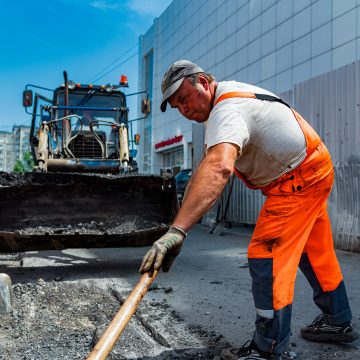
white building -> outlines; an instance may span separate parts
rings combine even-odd
[[[4,171],[9,172],[9,170],[14,164],[14,152],[12,151],[13,147],[13,134],[9,132],[1,131],[0,134],[0,171]]]
[[[233,79],[258,85],[279,94],[293,89],[294,85],[331,71],[360,59],[360,0],[174,0],[147,32],[140,39],[139,63],[140,67],[139,88],[149,90],[152,102],[152,114],[146,121],[138,124],[142,139],[137,159],[142,172],[158,173],[160,168],[178,165],[184,168],[192,167],[193,142],[191,122],[182,118],[176,110],[168,110],[165,114],[160,111],[161,92],[160,85],[163,74],[171,63],[179,59],[187,59],[198,64],[208,72],[213,73],[219,81]]]
[[[11,172],[13,171],[15,164],[17,159],[23,160],[24,153],[30,151],[29,137],[30,131],[30,126],[14,126],[11,132],[0,132],[0,171]]]

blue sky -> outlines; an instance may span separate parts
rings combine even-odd
[[[1,36],[0,75],[1,82],[0,93],[0,131],[10,131],[13,125],[30,125],[30,116],[26,114],[22,106],[22,92],[26,84],[34,84],[50,88],[54,88],[63,82],[62,71],[67,70],[70,79],[83,83],[93,82],[97,78],[131,57],[128,61],[97,81],[98,84],[117,83],[121,74],[128,74],[129,86],[128,93],[137,91],[138,38],[150,28],[154,19],[159,16],[171,2],[171,0],[0,0],[0,32]],[[135,116],[134,109],[131,117]]]

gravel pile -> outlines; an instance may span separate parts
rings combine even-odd
[[[46,360],[85,359],[89,354],[118,310],[121,303],[129,293],[121,293],[112,289],[104,290],[95,286],[70,282],[53,281],[49,282],[39,279],[36,283],[18,284],[13,285],[14,303],[13,313],[1,315],[0,328],[0,360]],[[187,328],[180,317],[172,311],[166,303],[159,303],[143,301],[135,316],[130,322],[108,359],[112,359],[173,360],[213,359],[214,353],[221,344],[221,337],[216,337],[197,327]],[[154,287],[154,291],[172,292],[169,288],[159,289]]]
[[[26,227],[17,231],[20,234],[46,235],[61,234],[68,235],[79,234],[107,235],[129,233],[137,231],[146,230],[159,227],[160,226],[166,226],[166,224],[145,220],[143,216],[137,216],[135,215],[119,217],[115,215],[104,220],[98,221],[92,220],[88,222],[83,222],[76,224],[58,224],[47,226],[45,223],[35,227],[31,226]],[[9,228],[4,231],[10,231],[13,229]]]
[[[14,302],[14,309],[11,314],[1,315],[0,330],[0,346],[1,350],[0,359],[4,360],[27,359],[83,359],[85,354],[89,353],[92,346],[97,323],[111,318],[111,310],[116,312],[117,304],[115,299],[109,298],[107,294],[100,291],[95,288],[88,288],[69,283],[59,283],[55,282],[47,283],[40,279],[38,283],[18,284],[13,286]],[[107,305],[105,309],[103,303]]]

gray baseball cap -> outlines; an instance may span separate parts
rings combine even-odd
[[[162,112],[166,112],[167,101],[178,89],[182,83],[185,77],[195,74],[200,73],[205,73],[205,71],[197,65],[187,60],[178,60],[170,66],[164,75],[162,80],[161,87],[163,95],[160,108]]]

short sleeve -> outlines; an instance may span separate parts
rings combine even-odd
[[[212,146],[226,142],[238,145],[240,149],[239,156],[241,155],[243,147],[248,143],[250,136],[247,124],[240,112],[234,109],[231,109],[218,106],[218,109],[213,109],[206,124],[206,135],[205,140],[207,148],[207,152]]]

